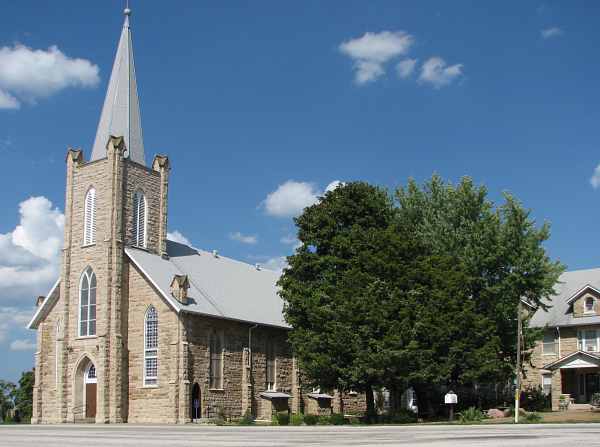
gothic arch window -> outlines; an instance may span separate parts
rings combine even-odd
[[[134,194],[133,203],[133,237],[134,245],[141,248],[146,248],[146,233],[147,211],[147,203],[143,192],[138,191]]]
[[[84,210],[84,245],[90,245],[95,243],[96,223],[96,191],[92,186],[87,192],[85,197]]]
[[[79,307],[79,336],[96,336],[96,291],[97,285],[96,276],[91,267],[87,267],[81,276],[80,282],[79,293],[80,300]]]
[[[222,375],[223,371],[223,340],[213,329],[210,339],[210,375],[209,373],[210,381],[209,388],[216,389],[223,389],[223,379]]]
[[[144,386],[152,386],[157,385],[158,381],[158,315],[155,306],[150,306],[147,311],[145,316],[144,343]]]

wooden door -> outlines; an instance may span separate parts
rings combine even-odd
[[[87,383],[86,386],[86,418],[95,418],[96,414],[96,389],[97,383]]]

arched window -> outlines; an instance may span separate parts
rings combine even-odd
[[[146,246],[146,220],[147,208],[145,196],[141,191],[137,191],[134,195],[133,206],[133,235],[134,245],[138,247],[145,248]]]
[[[216,331],[213,330],[210,341],[210,388],[215,389],[219,389],[223,388],[222,372],[223,370],[223,346],[221,338]]]
[[[95,224],[96,210],[96,204],[95,200],[96,196],[95,188],[90,188],[87,193],[85,198],[84,211],[84,245],[95,244],[96,222]]]
[[[145,319],[144,344],[145,348],[144,353],[144,385],[148,386],[157,385],[158,379],[158,315],[154,306],[150,306],[146,313]]]
[[[584,308],[585,313],[593,313],[594,311],[594,305],[595,301],[593,297],[587,297],[585,300],[585,310]]]
[[[96,335],[96,276],[90,266],[83,273],[80,280],[80,296],[79,329],[79,336],[92,336]]]

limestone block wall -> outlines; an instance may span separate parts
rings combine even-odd
[[[227,417],[235,418],[242,416],[246,409],[242,407],[242,402],[249,400],[243,396],[249,385],[251,396],[250,403],[254,416],[265,412],[260,407],[265,399],[260,397],[260,393],[266,391],[266,344],[269,339],[275,343],[277,384],[277,391],[291,392],[292,368],[292,357],[286,339],[287,331],[283,329],[259,327],[252,330],[252,350],[251,355],[243,353],[248,347],[250,323],[245,323],[189,314],[185,322],[189,345],[189,376],[190,386],[196,383],[200,386],[201,416],[206,418],[215,417],[220,407]],[[219,389],[211,389],[209,385],[210,369],[210,338],[214,330],[223,340],[223,387]],[[251,356],[252,368],[248,378],[244,371]]]
[[[127,286],[129,296],[127,309],[128,323],[127,342],[128,359],[128,422],[139,423],[177,423],[177,407],[179,387],[178,355],[180,343],[180,322],[178,316],[142,275],[134,265],[128,263],[126,268]],[[159,338],[158,357],[158,385],[144,386],[144,336],[146,312],[151,305],[155,307],[158,313],[159,328],[158,333]]]
[[[152,252],[160,254],[161,204],[161,179],[159,173],[135,162],[128,161],[125,165],[125,171],[124,200],[123,204],[125,212],[125,245],[133,245],[133,202],[134,194],[139,190],[144,193],[147,203],[147,249]]]

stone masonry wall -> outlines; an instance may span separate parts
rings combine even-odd
[[[177,411],[176,404],[177,398],[178,372],[179,320],[177,315],[152,286],[147,281],[133,264],[128,264],[126,269],[128,278],[129,303],[127,311],[128,317],[128,367],[129,401],[128,422],[141,423],[159,422],[177,423]],[[150,305],[155,307],[158,313],[159,324],[158,371],[158,384],[154,386],[144,386],[144,327],[146,313]]]

